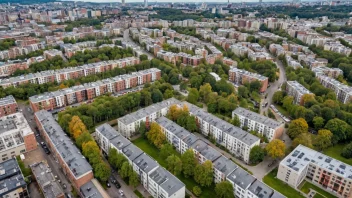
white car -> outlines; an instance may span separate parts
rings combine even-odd
[[[119,192],[121,196],[124,196],[123,190],[120,189]]]

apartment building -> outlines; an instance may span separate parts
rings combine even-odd
[[[260,92],[262,92],[262,93],[266,91],[268,86],[268,77],[263,76],[255,73],[248,72],[248,71],[236,68],[230,68],[229,73],[229,81],[233,82],[238,85],[242,85],[248,83],[250,83],[254,81],[259,81],[261,84]]]
[[[285,51],[284,47],[279,44],[276,44],[272,43],[274,44],[270,44],[269,49],[270,53],[276,56],[284,55],[286,50]]]
[[[233,119],[236,115],[239,119],[241,124],[240,128],[246,127],[251,131],[255,131],[264,136],[268,138],[269,141],[272,141],[274,139],[281,137],[282,134],[284,129],[284,123],[281,123],[275,120],[259,114],[246,109],[241,107],[237,107],[232,113],[232,117]]]
[[[109,93],[117,94],[123,91],[134,88],[149,82],[153,82],[161,78],[161,70],[154,68],[150,68],[152,69],[142,70],[138,72],[134,72],[130,74],[126,74],[103,80],[89,83],[59,90],[52,92],[47,92],[43,94],[33,96],[29,98],[31,107],[34,112],[38,111],[42,109],[48,110],[52,110],[65,107],[73,104],[80,103],[86,101],[90,101],[99,96]],[[137,91],[138,89],[134,90]]]
[[[140,125],[141,122],[145,122],[147,126],[149,126],[151,122],[155,121],[158,118],[166,115],[170,106],[179,102],[179,101],[173,98],[171,98],[158,103],[157,103],[139,110],[135,112],[129,114],[117,119],[118,123],[118,131],[124,136],[128,138],[130,138],[137,130]]]
[[[192,146],[198,139],[198,138],[188,131],[165,117],[160,117],[155,120],[156,123],[158,123],[160,127],[168,142],[175,147],[176,150],[182,154]]]
[[[139,58],[134,57],[130,57],[117,60],[112,60],[82,65],[77,67],[65,68],[57,70],[49,70],[36,73],[32,73],[21,76],[13,77],[1,80],[0,81],[0,86],[4,88],[12,86],[16,87],[17,86],[23,84],[31,83],[36,84],[41,84],[51,82],[55,82],[59,83],[66,80],[73,79],[95,74],[104,72],[112,70],[117,67],[119,68],[123,68],[127,66],[130,66],[141,63],[140,62]]]
[[[351,54],[352,50],[352,49],[343,45],[338,41],[329,41],[331,42],[326,42],[324,45],[324,50],[331,51],[342,54],[346,56],[349,56]]]
[[[0,98],[0,117],[15,113],[19,110],[18,109],[17,103],[15,99],[12,95],[10,95],[3,98]]]
[[[277,177],[279,179],[293,187],[296,188],[305,180],[306,180],[327,191],[338,197],[348,198],[352,196],[351,190],[352,180],[352,167],[349,165],[311,149],[302,145],[299,145],[287,156],[280,162]]]
[[[268,60],[272,61],[274,59],[270,56],[271,55],[265,52],[253,52],[249,51],[248,54],[248,58],[253,61],[261,61]]]
[[[0,165],[0,172],[2,173],[0,176],[0,197],[9,198],[29,198],[30,196],[27,188],[27,184],[24,179],[24,177],[17,161],[15,158],[13,158],[6,161],[1,162]]]
[[[81,185],[80,192],[81,198],[111,198],[101,185],[98,180],[94,178],[95,179],[93,179],[82,186]]]
[[[285,59],[288,66],[293,67],[295,69],[303,68],[303,67],[298,61],[294,59],[289,55],[285,55]]]
[[[352,97],[352,87],[349,86],[341,83],[338,81],[334,79],[324,75],[319,75],[317,77],[321,84],[325,87],[333,90],[335,93],[338,100],[345,104],[351,101]]]
[[[133,169],[139,176],[140,181],[145,189],[155,198],[161,197],[170,198],[177,198],[185,196],[185,185],[173,175],[166,170],[160,167],[160,166],[155,160],[145,153],[140,149],[123,136],[108,124],[104,124],[96,127],[96,136],[98,144],[103,151],[108,154],[110,148],[113,148],[117,150],[117,152],[123,154],[133,168]]]
[[[64,192],[59,183],[55,178],[49,166],[46,161],[42,161],[34,164],[30,165],[30,167],[34,176],[34,178],[37,182],[41,191],[43,194],[45,198],[65,198]]]
[[[224,57],[222,61],[223,63],[231,67],[237,67],[237,61],[231,59],[227,57]]]
[[[343,71],[341,69],[337,68],[332,68],[324,66],[320,67],[316,67],[311,70],[315,73],[316,76],[323,75],[325,75],[331,78],[335,78],[335,80],[338,76],[343,75]]]
[[[247,56],[250,52],[254,52],[252,50],[247,47],[242,45],[243,44],[238,43],[237,44],[231,45],[230,48],[231,50],[236,56],[243,57]]]
[[[184,105],[188,106],[190,114],[196,117],[196,121],[202,134],[206,136],[212,136],[218,143],[222,145],[229,150],[229,152],[236,156],[238,158],[243,160],[244,162],[249,163],[249,154],[251,149],[256,145],[260,145],[260,139],[257,137],[213,115],[196,106],[191,104],[187,102],[183,102]]]
[[[178,178],[173,175],[168,171],[162,167],[159,166],[158,168],[151,172],[148,176],[149,185],[148,192],[154,197],[159,197],[174,198],[185,197],[185,186]]]
[[[55,49],[50,49],[52,50],[47,50],[43,52],[43,55],[45,59],[49,60],[57,56],[61,57],[62,58],[63,58],[63,54],[62,51]]]
[[[17,70],[23,70],[28,69],[28,65],[30,65],[26,62],[20,62],[17,61],[13,62],[0,62],[0,77],[6,77],[11,75]]]
[[[14,59],[19,56],[24,55],[26,55],[30,53],[31,52],[43,49],[45,49],[46,45],[45,43],[41,42],[42,43],[31,44],[26,46],[20,47],[13,47],[7,50],[1,51],[0,52],[0,59],[5,60],[10,59]]]
[[[31,129],[27,121],[24,117],[22,113],[15,113],[10,115],[4,116],[0,118],[0,153],[1,157],[0,162],[5,161],[9,159],[17,156],[28,151],[33,150],[37,148],[37,144],[34,133]]]
[[[48,145],[48,148],[52,151],[52,155],[57,161],[63,172],[71,182],[78,191],[82,186],[94,178],[91,166],[80,152],[79,150],[55,120],[50,112],[42,110],[35,113],[35,121],[41,134],[41,135]]]
[[[272,189],[245,171],[241,168],[237,168],[231,172],[226,178],[233,186],[234,193],[235,197],[248,198],[284,198],[285,196]]]
[[[96,41],[87,41],[85,42],[81,42],[73,44],[69,43],[60,45],[60,48],[63,49],[64,52],[66,57],[69,58],[76,54],[78,52],[82,52],[86,49],[88,48],[92,48],[96,47]]]
[[[306,94],[314,94],[311,92],[302,85],[296,81],[287,81],[286,87],[286,91],[287,95],[292,96],[293,96],[295,105],[296,104],[303,105],[303,103],[302,96]]]

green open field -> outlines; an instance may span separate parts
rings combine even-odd
[[[263,182],[274,189],[279,192],[285,196],[289,198],[305,198],[304,196],[299,193],[299,192],[282,181],[276,178],[277,173],[278,169],[277,168],[275,169],[269,173],[263,178]]]
[[[339,144],[334,146],[333,146],[325,150],[324,151],[323,153],[331,157],[341,161],[347,164],[352,165],[352,159],[347,159],[343,157],[340,155],[343,149],[346,144]]]

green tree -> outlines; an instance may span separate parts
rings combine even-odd
[[[196,122],[196,118],[193,116],[187,115],[186,126],[185,128],[189,131],[192,132],[196,132],[198,129]]]
[[[234,194],[233,185],[228,181],[223,181],[218,183],[217,183],[215,188],[216,196],[219,198],[234,198]]]
[[[332,144],[332,139],[333,133],[332,135],[331,131],[324,129],[322,129],[318,131],[318,134],[315,141],[314,145],[317,149],[322,150],[323,150],[331,146]]]
[[[292,147],[294,148],[301,144],[301,145],[305,146],[309,148],[313,148],[312,139],[310,134],[308,133],[302,133],[300,134],[294,139],[292,143]]]
[[[202,164],[198,164],[195,169],[194,174],[194,178],[197,183],[204,187],[206,186],[210,186],[212,184],[213,178],[213,173],[212,162],[208,160]]]
[[[138,128],[138,132],[140,133],[143,138],[144,138],[147,131],[146,123],[143,121],[141,122],[140,123],[140,124]]]
[[[279,91],[275,92],[272,98],[272,101],[276,104],[282,104],[282,103],[284,96],[284,92],[282,91]]]
[[[126,160],[122,165],[121,169],[119,171],[119,175],[122,176],[120,177],[124,179],[128,177],[129,177],[130,172],[132,168],[128,162]]]
[[[163,99],[163,95],[159,89],[153,89],[152,93],[152,97],[151,95],[153,103],[161,102]]]
[[[194,171],[197,164],[197,161],[194,152],[193,153],[192,149],[188,149],[188,150],[184,152],[181,156],[181,159],[183,166],[182,165],[183,173],[186,178],[194,175]]]
[[[81,135],[76,138],[76,143],[79,148],[82,148],[83,143],[90,142],[88,141],[93,141],[93,139],[89,132],[83,132]]]
[[[308,131],[308,125],[306,121],[302,118],[298,118],[298,119],[292,121],[289,126],[287,133],[291,139],[293,139],[299,135],[303,133],[307,133]]]
[[[110,148],[109,151],[108,157],[108,161],[113,168],[117,168],[116,163],[118,157],[117,156],[118,154],[116,149],[112,148]]]
[[[321,129],[324,125],[324,121],[326,121],[321,117],[317,116],[313,118],[313,124],[315,129],[317,130]]]
[[[239,117],[236,115],[234,115],[232,120],[231,123],[235,126],[240,127],[241,125]]]
[[[192,190],[193,194],[197,196],[198,197],[201,195],[202,191],[200,187],[198,186],[194,186]]]
[[[209,83],[205,83],[207,84],[202,85],[199,90],[199,94],[202,99],[204,102],[205,103],[207,104],[209,100],[209,98],[208,98],[211,92],[212,92],[212,88],[210,84]]]
[[[140,184],[139,179],[139,177],[137,173],[133,171],[133,169],[130,170],[129,179],[129,185],[133,186],[134,188],[138,186]]]
[[[127,160],[125,156],[123,154],[119,153],[118,153],[116,157],[116,159],[115,164],[116,168],[120,170],[124,162],[127,162]]]
[[[164,99],[168,99],[173,97],[173,90],[167,89],[164,93]]]
[[[160,156],[164,159],[165,159],[173,153],[173,146],[171,144],[165,143],[167,144],[162,145],[160,151]]]
[[[261,147],[257,145],[258,146],[255,146],[251,149],[249,159],[250,157],[250,161],[252,164],[256,164],[259,163],[263,161],[265,156],[265,150],[261,148]]]
[[[187,96],[187,101],[193,104],[196,104],[198,101],[199,97],[199,93],[197,89],[195,88],[191,88],[189,91],[188,98]]]
[[[147,133],[147,137],[149,141],[155,145],[156,147],[160,149],[163,144],[165,143],[166,139],[165,135],[162,132],[161,128],[157,123],[153,122],[154,123],[151,123],[149,132]]]
[[[276,139],[275,139],[268,143],[265,149],[267,153],[271,158],[276,159],[281,158],[285,156],[285,151],[286,147],[282,140]]]
[[[182,162],[180,158],[175,155],[171,155],[166,159],[167,165],[167,169],[172,173],[175,175],[178,175],[182,170]]]
[[[341,153],[341,156],[348,159],[352,158],[352,143],[350,143],[344,147]]]
[[[345,122],[337,118],[335,118],[328,121],[325,126],[325,129],[327,129],[331,131],[333,135],[332,139],[332,143],[335,144],[342,141],[346,140],[347,136],[347,133],[350,128],[351,130],[351,127]]]
[[[104,162],[102,161],[100,161],[100,162],[96,164],[93,166],[94,172],[94,176],[100,180],[100,181],[105,182],[109,179],[111,172],[110,166]]]
[[[140,57],[140,61],[143,61],[148,60],[148,56],[144,54],[140,55],[139,59]]]

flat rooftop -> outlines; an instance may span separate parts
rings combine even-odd
[[[52,114],[44,110],[42,110],[35,113],[35,115],[42,126],[45,132],[54,146],[56,150],[56,154],[57,152],[65,162],[74,176],[78,178],[93,170],[91,166],[80,152],[79,150],[55,120],[52,115]]]
[[[83,198],[110,198],[110,197],[99,183],[96,179],[93,179],[91,180],[85,184],[81,186],[80,191],[83,196]]]
[[[233,112],[233,114],[239,115],[247,118],[251,120],[253,120],[266,126],[270,128],[275,129],[283,125],[283,124],[275,120],[265,116],[251,111],[241,107],[237,107]]]
[[[302,85],[296,81],[287,81],[287,84],[294,88],[297,91],[302,94],[312,94],[312,92],[311,92],[306,88]]]
[[[14,158],[8,160],[1,163],[0,164],[0,197],[19,188],[24,187],[27,185],[21,172],[18,164],[16,159]]]
[[[38,184],[39,184],[41,188],[45,198],[52,198],[57,197],[64,194],[64,193],[58,182],[55,179],[50,167],[49,167],[47,163],[43,162],[39,162],[31,165],[30,166]]]
[[[0,98],[0,106],[3,106],[11,104],[16,103],[16,102],[15,98],[11,95],[7,96],[3,98]]]
[[[330,172],[336,175],[352,180],[352,166],[330,157],[319,152],[309,148],[302,145],[299,145],[287,156],[279,163],[282,165],[284,165],[297,172],[302,172],[307,165],[312,164],[320,167],[325,169]]]
[[[165,169],[161,167],[159,167],[151,173],[149,177],[149,178],[155,182],[170,196],[179,190],[186,187],[185,186],[184,183],[181,182],[178,178],[173,175],[168,171]]]

